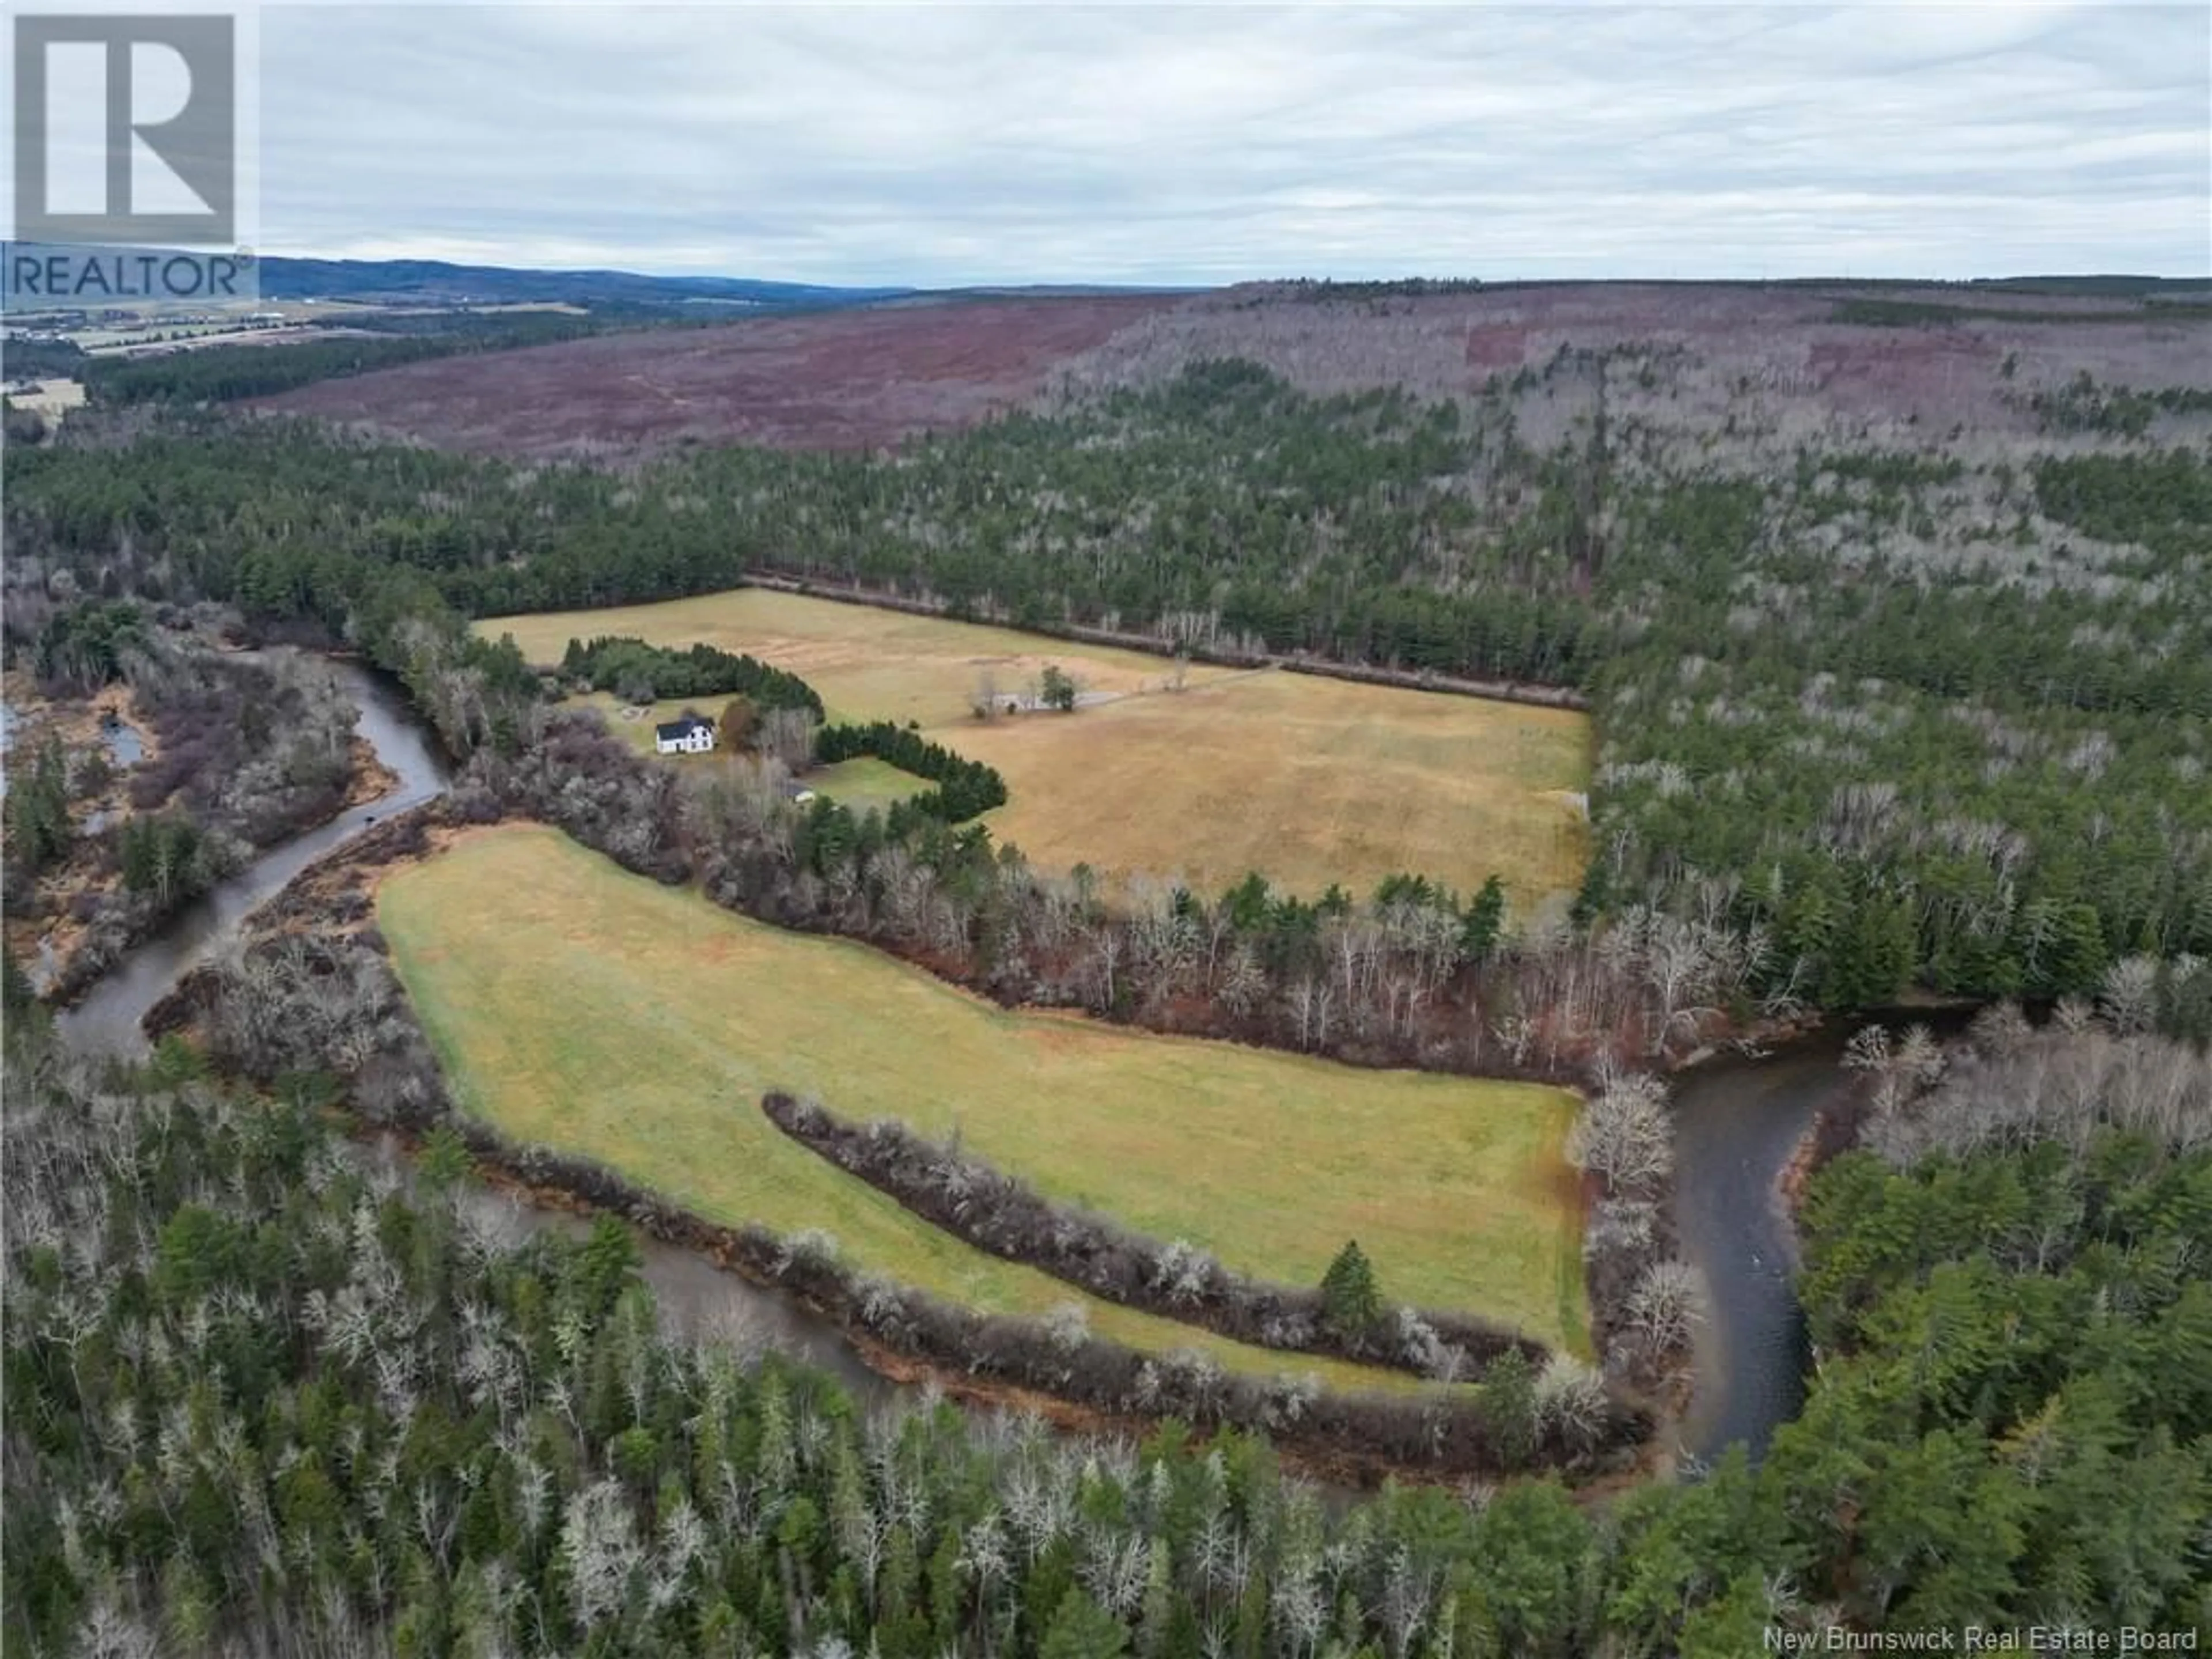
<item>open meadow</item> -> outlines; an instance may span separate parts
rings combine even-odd
[[[1389,873],[1418,872],[1468,892],[1498,872],[1520,909],[1579,883],[1587,850],[1583,823],[1571,799],[1589,787],[1588,718],[1575,712],[1284,672],[1190,665],[1175,690],[1176,664],[1151,655],[755,587],[653,605],[496,618],[477,625],[489,637],[510,633],[531,661],[557,663],[570,638],[618,634],[672,647],[702,642],[757,657],[807,678],[836,719],[911,720],[945,745],[1000,769],[1012,799],[984,822],[1044,868],[1066,870],[1082,861],[1109,878],[1178,878],[1213,894],[1257,868],[1284,890],[1316,896],[1334,881],[1364,891]],[[1003,703],[1023,697],[1047,662],[1071,672],[1089,701],[1073,714],[1029,713],[980,722],[970,709],[986,681]]]
[[[1025,1179],[1039,1189],[1158,1237],[1189,1239],[1246,1274],[1312,1285],[1348,1237],[1372,1258],[1388,1298],[1485,1316],[1547,1341],[1585,1350],[1577,1179],[1561,1155],[1573,1099],[1544,1086],[1359,1068],[1222,1043],[1134,1033],[1064,1017],[1006,1012],[860,945],[777,931],[629,873],[548,829],[487,830],[384,883],[377,908],[400,974],[465,1106],[519,1138],[597,1158],[714,1218],[832,1231],[851,1259],[945,1296],[988,1310],[1031,1311],[1081,1296],[1057,1280],[972,1250],[781,1135],[757,1109],[770,1087],[815,1097],[848,1119],[899,1118]],[[1246,1368],[1320,1371],[1342,1383],[1373,1383],[1381,1374],[1238,1347],[1186,1327],[1091,1303],[1094,1328],[1148,1348],[1202,1346]]]

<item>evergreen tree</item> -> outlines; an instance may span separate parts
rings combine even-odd
[[[30,980],[10,951],[0,948],[0,1013],[11,1022],[27,1016],[36,1006],[36,994]]]
[[[1355,1240],[1348,1242],[1333,1260],[1321,1284],[1324,1317],[1332,1328],[1345,1339],[1355,1340],[1369,1335],[1384,1317],[1384,1304],[1372,1266]]]
[[[1128,1635],[1124,1626],[1079,1587],[1069,1589],[1056,1608],[1039,1649],[1040,1659],[1119,1659],[1127,1650]]]
[[[68,769],[64,752],[58,739],[49,737],[35,750],[27,775],[11,767],[4,806],[9,848],[25,878],[32,878],[67,854],[74,833],[69,809]]]
[[[1487,878],[1468,907],[1463,917],[1460,945],[1461,955],[1469,962],[1486,962],[1499,942],[1503,933],[1506,901],[1502,878],[1494,873]]]
[[[1510,1469],[1526,1467],[1536,1449],[1539,1436],[1534,1372],[1527,1357],[1518,1346],[1513,1346],[1492,1361],[1483,1373],[1480,1399],[1480,1416],[1501,1462]]]

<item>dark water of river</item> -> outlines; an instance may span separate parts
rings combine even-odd
[[[1705,1279],[1710,1306],[1692,1347],[1696,1395],[1677,1435],[1681,1450],[1709,1463],[1737,1441],[1758,1461],[1776,1430],[1802,1408],[1809,1358],[1805,1322],[1796,1288],[1796,1231],[1777,1188],[1782,1172],[1821,1107],[1838,1099],[1854,1075],[1840,1065],[1847,1038],[1862,1026],[1880,1024],[1895,1034],[1920,1024],[1942,1041],[1959,1036],[1976,1012],[1972,1005],[1879,1009],[1845,1019],[1758,1060],[1729,1056],[1692,1068],[1674,1079],[1676,1217],[1682,1255]]]
[[[1777,1192],[1778,1178],[1820,1107],[1841,1088],[1840,1039],[1820,1039],[1764,1060],[1721,1060],[1692,1069],[1675,1084],[1676,1218],[1682,1255],[1705,1279],[1709,1307],[1693,1342],[1695,1394],[1678,1434],[1683,1451],[1710,1462],[1733,1443],[1742,1442],[1755,1462],[1775,1430],[1802,1407],[1808,1355],[1803,1317],[1793,1285],[1795,1232]]]

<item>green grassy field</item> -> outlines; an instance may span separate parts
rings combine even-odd
[[[634,708],[611,693],[592,692],[571,700],[575,705],[596,708],[606,717],[611,728],[641,753],[655,754],[654,728],[658,724],[675,720],[688,708],[717,720],[727,699],[671,699]],[[697,757],[680,757],[681,761],[689,763]]]
[[[873,757],[860,757],[836,764],[815,769],[800,780],[804,786],[861,813],[872,809],[886,810],[898,801],[932,788],[929,781]]]
[[[814,1095],[848,1118],[899,1117],[937,1136],[958,1129],[969,1150],[1057,1196],[1084,1203],[1155,1237],[1189,1238],[1247,1273],[1312,1285],[1346,1238],[1358,1237],[1392,1299],[1477,1312],[1550,1341],[1586,1347],[1575,1177],[1560,1156],[1573,1102],[1560,1090],[1415,1073],[1372,1072],[1231,1045],[1127,1032],[1068,1018],[1006,1013],[860,945],[783,933],[626,872],[550,830],[487,830],[384,884],[378,911],[400,973],[467,1105],[519,1137],[598,1158],[713,1217],[833,1231],[854,1259],[981,1308],[1030,1311],[1079,1297],[1060,1282],[969,1249],[778,1133],[757,1109],[769,1087]],[[1380,1374],[1238,1348],[1162,1321],[1093,1303],[1093,1327],[1156,1349],[1199,1342],[1239,1365],[1371,1381]]]
[[[1102,876],[1179,878],[1212,895],[1257,868],[1284,890],[1315,896],[1335,881],[1363,893],[1389,873],[1418,872],[1470,892],[1493,872],[1504,878],[1518,909],[1579,885],[1588,854],[1586,829],[1573,799],[1589,788],[1591,744],[1587,717],[1572,712],[1276,672],[1190,667],[1179,690],[1169,660],[994,628],[750,588],[648,605],[499,618],[477,624],[489,637],[511,633],[531,661],[557,662],[571,637],[616,633],[672,646],[702,641],[752,654],[806,678],[837,719],[914,720],[932,737],[1001,771],[1012,799],[984,822],[1048,870],[1088,863]],[[1086,692],[1113,699],[1069,714],[1026,714],[980,723],[969,708],[987,679],[1004,696],[1025,692],[1048,661],[1071,672]]]

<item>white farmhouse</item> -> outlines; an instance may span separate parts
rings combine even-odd
[[[698,716],[687,716],[678,720],[655,725],[656,750],[662,755],[682,753],[695,754],[712,751],[716,746],[714,724],[712,720]]]

